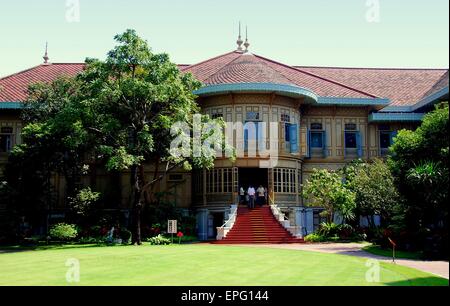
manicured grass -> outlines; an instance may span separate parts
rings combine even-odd
[[[380,283],[367,282],[365,276],[368,269],[365,259],[350,256],[309,252],[293,250],[234,246],[224,246],[204,244],[153,246],[147,244],[139,247],[133,246],[99,247],[95,246],[73,246],[38,249],[34,250],[18,248],[11,248],[0,252],[0,285],[71,285],[66,282],[66,259],[75,258],[80,261],[80,281],[77,285],[224,285],[228,286],[263,285],[448,285],[448,280],[410,268],[386,263],[380,263]]]
[[[375,245],[370,245],[363,247],[363,250],[369,253],[376,255],[383,256],[391,258],[392,256],[392,249],[384,249],[379,246]],[[395,256],[396,258],[409,259],[421,259],[421,254],[418,252],[412,252],[400,251],[396,250],[395,252]]]

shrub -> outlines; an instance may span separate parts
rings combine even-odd
[[[51,227],[49,233],[50,237],[56,240],[67,241],[74,239],[78,234],[78,232],[75,225],[72,224],[60,223]]]
[[[331,237],[336,236],[339,234],[340,230],[340,226],[334,223],[322,223],[319,228],[318,233],[319,234],[324,237]]]
[[[72,209],[77,215],[86,216],[95,204],[99,199],[101,194],[97,192],[93,192],[90,187],[89,187],[79,191],[77,195],[73,198],[70,198],[70,205]]]
[[[307,242],[321,242],[326,241],[325,237],[319,234],[310,234],[306,236],[305,236],[304,240]]]
[[[163,235],[157,235],[159,236],[152,237],[148,239],[148,243],[149,241],[151,245],[167,245],[171,244],[171,240],[162,236]]]
[[[196,236],[186,236],[186,235],[181,238],[181,243],[192,242],[198,241],[198,237]]]
[[[120,239],[122,239],[122,243],[125,244],[126,244],[130,243],[132,234],[129,230],[125,229],[121,229],[120,232]]]

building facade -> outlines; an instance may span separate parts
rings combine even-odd
[[[197,216],[198,235],[202,239],[215,239],[218,228],[228,220],[232,205],[238,201],[238,188],[262,185],[268,189],[270,202],[277,205],[287,217],[297,236],[303,236],[314,231],[321,222],[321,208],[307,207],[301,195],[301,188],[314,168],[338,169],[356,158],[367,159],[386,156],[398,129],[416,129],[426,112],[432,109],[435,103],[448,99],[448,69],[388,69],[342,68],[290,66],[239,49],[194,65],[179,65],[181,73],[191,73],[203,83],[202,88],[195,92],[203,113],[243,128],[233,130],[232,145],[239,151],[235,162],[225,157],[216,159],[214,169],[186,172],[179,170],[172,173],[159,185],[160,190],[172,190],[171,200],[179,207]],[[20,107],[27,97],[26,93],[28,84],[39,81],[48,82],[61,75],[75,75],[83,70],[84,64],[46,64],[0,79],[0,172],[7,160],[8,153],[14,145],[21,142],[20,134],[23,124],[20,118]],[[99,170],[84,179],[84,184],[94,186],[111,198],[112,208],[128,213],[129,208],[129,172],[113,176]],[[65,207],[63,178],[55,177],[54,182],[60,209]],[[155,171],[149,164],[145,171],[150,175]]]

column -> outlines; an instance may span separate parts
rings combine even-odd
[[[314,222],[313,209],[311,208],[306,208],[305,211],[305,220],[306,234],[308,234],[308,235],[314,232]]]
[[[208,223],[207,225],[208,219],[208,209],[204,208],[202,208],[197,210],[197,216],[196,214],[197,224],[197,233],[199,240],[207,240],[208,238]]]
[[[302,207],[295,207],[293,208],[295,219],[295,224],[297,227],[296,236],[302,238],[305,236],[304,230],[305,226],[304,221],[305,223],[305,209]]]

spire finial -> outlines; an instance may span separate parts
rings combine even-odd
[[[43,57],[44,61],[44,64],[48,64],[49,59],[48,54],[48,42],[46,42],[46,44],[45,53]]]
[[[241,23],[239,20],[239,34],[237,42],[236,42],[238,46],[237,50],[239,51],[243,51],[242,47],[243,41],[241,37]]]
[[[246,48],[244,52],[247,53],[248,51],[248,47],[249,49],[250,44],[248,40],[248,29],[246,24],[246,39],[244,44],[245,48]]]

